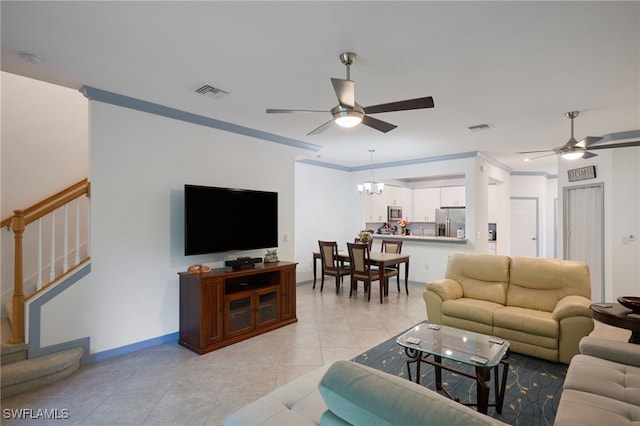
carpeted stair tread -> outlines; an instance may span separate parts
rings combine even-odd
[[[2,335],[0,341],[0,365],[6,365],[15,362],[27,359],[27,351],[28,347],[25,343],[13,344],[8,343],[12,334],[11,324],[8,318],[1,318],[1,331]]]
[[[31,359],[15,362],[2,367],[0,375],[2,386],[2,397],[14,395],[43,385],[48,384],[70,375],[78,370],[83,353],[83,348],[75,348]]]
[[[27,359],[27,351],[28,347],[25,343],[15,344],[2,343],[0,346],[0,365],[5,366],[11,363],[18,362]]]

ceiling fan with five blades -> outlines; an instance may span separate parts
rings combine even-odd
[[[574,136],[574,119],[579,115],[579,111],[565,112],[565,116],[571,120],[571,136],[567,142],[562,146],[548,150],[542,150],[518,152],[518,154],[530,154],[548,152],[552,151],[551,153],[531,158],[524,159],[527,161],[538,159],[557,154],[566,159],[576,159],[580,158],[587,159],[599,155],[589,151],[603,149],[607,149],[640,146],[640,140],[615,143],[607,143],[613,141],[630,139],[640,137],[640,131],[628,131],[608,134],[600,137],[588,136],[578,142]]]
[[[363,107],[355,101],[355,82],[350,79],[350,67],[355,61],[357,55],[352,52],[346,52],[338,56],[347,69],[346,79],[330,78],[339,103],[329,111],[317,110],[268,109],[266,113],[320,112],[332,114],[332,119],[321,125],[306,135],[317,135],[330,127],[335,123],[342,127],[353,127],[361,123],[386,134],[398,126],[370,116],[372,114],[428,108],[434,108],[433,97],[425,97],[376,105]]]

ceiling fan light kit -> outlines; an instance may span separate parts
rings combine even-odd
[[[427,97],[381,104],[367,107],[363,107],[355,101],[355,84],[350,77],[350,66],[355,62],[357,55],[352,52],[345,52],[339,55],[339,59],[346,67],[346,79],[330,78],[339,104],[328,111],[317,110],[267,109],[266,113],[314,112],[330,112],[332,119],[311,131],[306,135],[315,135],[323,132],[335,123],[341,127],[354,127],[361,123],[381,132],[386,133],[396,128],[396,125],[371,117],[371,114],[429,108],[434,108],[433,97]]]
[[[333,108],[331,112],[333,117],[336,124],[342,127],[347,128],[355,127],[357,125],[361,123],[364,116],[364,112],[355,108],[350,110],[338,106]]]
[[[573,160],[584,157],[585,151],[585,150],[578,147],[573,147],[571,148],[560,152],[561,157],[564,159],[569,160]]]

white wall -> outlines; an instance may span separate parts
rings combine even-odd
[[[4,219],[12,215],[14,209],[25,208],[60,190],[85,178],[88,171],[88,118],[87,99],[77,91],[8,73],[1,72],[2,124],[1,128],[2,172],[2,204],[0,217]],[[54,174],[48,173],[52,168],[58,171]]]
[[[1,177],[0,218],[5,219],[13,215],[13,210],[25,208],[87,177],[88,171],[88,100],[77,91],[8,73],[0,73],[2,120],[0,143],[1,161]],[[9,301],[13,293],[13,252],[14,238],[12,232],[4,228],[0,231],[2,310],[2,317],[6,317],[4,302]],[[34,257],[25,252],[25,279],[35,281],[31,274],[35,272]],[[36,235],[28,229],[24,235],[25,247],[29,247],[29,240],[35,239]]]
[[[179,301],[177,272],[186,270],[190,263],[207,263],[215,267],[222,266],[228,255],[217,254],[185,257],[183,253],[183,187],[185,183],[276,191],[279,195],[279,254],[281,259],[292,259],[294,255],[294,157],[300,153],[298,149],[93,101],[90,105],[91,158],[90,179],[92,185],[91,208],[91,243],[92,272],[78,283],[72,292],[65,292],[43,309],[43,343],[50,344],[90,335],[92,354],[176,332],[178,328]],[[230,217],[228,222],[211,226],[251,226],[251,224],[236,224]],[[253,256],[264,256],[264,249],[241,253]],[[77,318],[78,326],[69,328],[69,315]]]
[[[345,216],[349,215],[348,203],[356,189],[348,184],[348,172],[296,162],[295,169],[295,216],[296,220],[295,233],[295,259],[298,263],[297,276],[297,282],[303,282],[312,279],[312,251],[318,251],[318,240],[331,241],[338,241],[342,248],[346,249],[345,241],[352,241],[356,234],[352,230],[345,227]]]

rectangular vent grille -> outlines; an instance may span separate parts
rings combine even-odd
[[[493,127],[491,124],[487,123],[476,125],[467,127],[471,131],[477,132],[478,131],[485,130],[493,128]]]
[[[203,86],[195,90],[195,92],[205,96],[210,97],[216,99],[223,97],[229,94],[229,92],[223,90],[209,85],[203,85]]]

